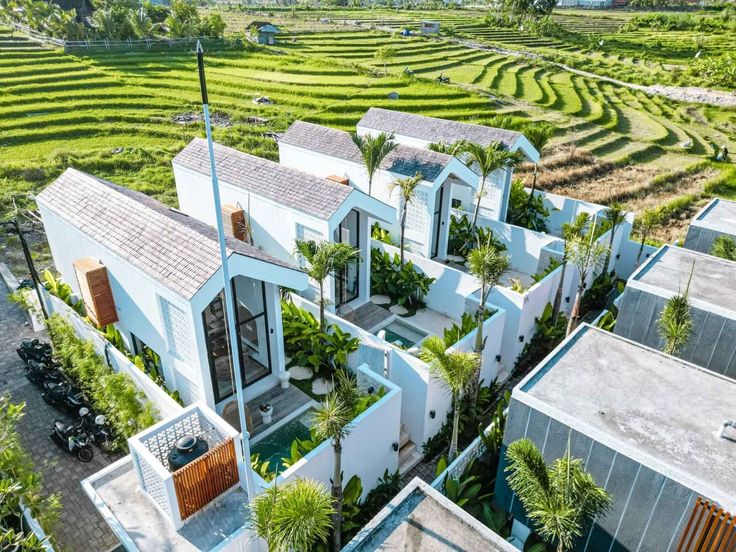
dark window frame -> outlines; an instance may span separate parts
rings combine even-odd
[[[344,274],[334,277],[335,283],[335,304],[336,308],[340,306],[351,302],[360,297],[361,281],[360,260],[356,260],[357,270],[357,274],[355,290],[352,297],[343,302],[339,301],[342,289],[346,284],[346,273],[348,268],[345,269]],[[347,215],[343,218],[336,229],[337,238],[336,241],[342,243],[343,237],[343,224],[347,218],[351,213],[355,213],[356,219],[356,244],[348,244],[360,250],[360,212],[356,209],[351,209]]]

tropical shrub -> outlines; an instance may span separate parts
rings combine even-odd
[[[617,279],[614,274],[604,271],[594,279],[590,286],[583,295],[581,301],[581,313],[584,314],[591,311],[601,310],[606,307],[610,293],[615,289]]]
[[[127,374],[114,372],[96,352],[92,342],[81,340],[70,325],[57,313],[48,318],[47,324],[56,355],[62,364],[64,372],[89,398],[95,410],[105,415],[116,436],[116,445],[122,449],[126,448],[128,438],[152,425],[155,421],[154,408],[142,392],[137,389],[131,378]]]
[[[334,324],[329,326],[326,331],[320,331],[318,322],[313,314],[299,307],[289,300],[281,300],[284,343],[286,353],[291,359],[289,366],[301,365],[314,368],[315,373],[327,375],[332,374],[335,370],[347,367],[348,356],[359,348],[359,339],[353,337]]]
[[[530,197],[520,179],[515,179],[512,183],[509,198],[509,203],[506,220],[509,223],[539,232],[547,232],[547,219],[549,216],[549,211],[544,205],[544,201],[541,195],[537,194]]]
[[[476,321],[472,314],[465,312],[462,315],[460,324],[453,322],[452,327],[443,329],[443,336],[446,348],[449,348],[471,332],[476,329]],[[488,313],[489,316],[492,313]]]
[[[498,239],[494,235],[490,228],[477,227],[473,229],[472,224],[469,218],[464,216],[458,217],[452,215],[450,221],[450,227],[448,243],[448,251],[450,254],[462,257],[466,257],[471,249],[477,246],[478,243],[489,244],[499,251],[503,251],[507,249],[505,245]]]
[[[615,309],[615,306],[612,306],[612,310],[606,311],[604,315],[600,317],[596,325],[597,327],[610,332],[613,332],[615,326],[616,320],[616,315],[617,309]]]
[[[72,297],[74,294],[72,288],[60,278],[55,277],[51,271],[47,269],[43,273],[43,281],[45,289],[51,294],[57,297],[79,314],[84,316],[84,306],[82,301],[73,302]]]
[[[41,552],[45,549],[36,537],[22,522],[22,503],[40,523],[47,533],[51,531],[58,515],[60,505],[57,495],[43,496],[40,472],[34,465],[32,458],[22,447],[18,432],[18,424],[23,416],[24,403],[14,405],[8,395],[1,395],[0,400],[0,550],[17,550],[23,552]]]
[[[390,231],[382,228],[378,222],[375,222],[371,228],[371,238],[389,245],[394,245],[391,239],[390,235]]]
[[[534,283],[538,283],[557,268],[563,265],[561,261],[555,257],[550,257],[546,268],[536,273],[531,276]]]
[[[436,280],[417,271],[410,260],[401,265],[399,253],[395,253],[393,257],[387,252],[373,248],[371,254],[371,287],[372,293],[386,295],[399,305],[417,308],[423,304],[423,297],[429,292],[429,286]]]
[[[709,254],[731,261],[736,261],[736,240],[726,235],[721,235],[714,240],[709,251]]]

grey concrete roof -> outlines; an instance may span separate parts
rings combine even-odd
[[[344,548],[342,552],[372,552],[378,550],[389,551],[456,552],[462,551],[475,552],[517,552],[516,548],[471,516],[440,493],[416,477]]]
[[[442,142],[448,144],[461,140],[465,140],[485,146],[493,142],[501,142],[510,149],[522,135],[518,132],[481,125],[448,120],[381,108],[371,107],[359,121],[358,126],[384,132],[413,137],[435,143]]]
[[[736,414],[736,381],[719,375],[591,326],[585,324],[516,388],[513,394],[516,398],[613,449],[724,505],[736,505],[736,480],[733,476],[736,443],[716,437],[723,421],[733,420]]]
[[[633,277],[633,285],[640,282],[648,286],[647,290],[654,293],[661,289],[668,295],[684,292],[692,269],[695,263],[689,294],[694,303],[703,303],[716,306],[720,309],[736,312],[736,263],[705,254],[682,248],[670,246],[664,246],[647,261]]]
[[[295,121],[281,138],[280,142],[327,155],[361,164],[363,163],[359,150],[348,133],[340,130],[301,121]],[[381,169],[408,176],[412,176],[418,172],[422,173],[423,179],[429,182],[433,182],[454,158],[449,155],[404,145],[400,145],[385,157],[381,165]]]
[[[170,521],[164,517],[154,505],[151,499],[141,491],[130,454],[129,455],[120,460],[117,468],[99,478],[93,475],[88,481],[104,505],[115,518],[119,525],[113,529],[124,531],[127,538],[142,552],[187,552],[208,551],[224,544],[227,538],[231,537],[243,528],[248,516],[246,493],[241,488],[223,496],[197,514],[177,532]]]
[[[221,266],[216,230],[208,225],[172,209],[148,196],[77,170],[69,168],[38,195],[38,201],[97,242],[187,300],[192,298]],[[227,241],[228,254],[237,254],[297,271],[295,266],[269,256],[260,249],[230,237]]]
[[[326,220],[334,214],[353,191],[353,188],[288,167],[272,161],[248,154],[216,143],[214,148],[218,176],[222,182],[238,187],[298,211]],[[196,137],[174,158],[173,163],[205,175],[210,176],[210,165],[206,140]]]
[[[736,202],[718,198],[711,201],[697,216],[692,224],[702,224],[724,233],[732,234],[736,234]]]

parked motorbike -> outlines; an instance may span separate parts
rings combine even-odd
[[[73,386],[69,383],[65,382],[60,383],[46,382],[42,385],[44,390],[41,395],[45,402],[50,405],[60,407],[72,412],[79,412],[80,408],[84,407],[88,407],[84,395],[80,389]]]
[[[436,79],[437,82],[440,83],[449,84],[450,82],[450,78],[442,75],[441,73]]]
[[[68,453],[74,455],[81,462],[89,462],[94,458],[94,453],[90,444],[91,436],[83,429],[81,420],[78,424],[67,424],[60,420],[54,419],[54,430],[50,437],[57,445]]]
[[[407,76],[414,76],[415,72],[416,71],[412,70],[407,66],[403,71],[403,73]]]
[[[17,353],[22,360],[27,363],[30,360],[43,363],[51,360],[52,354],[52,348],[50,344],[45,342],[41,342],[36,338],[31,339],[27,338],[22,340],[20,347],[17,348]]]
[[[56,363],[52,361],[48,363],[42,363],[31,359],[28,362],[26,366],[26,377],[30,382],[39,387],[42,387],[45,382],[59,383],[63,381],[63,376],[60,370],[60,366]]]
[[[114,446],[114,438],[104,415],[95,415],[87,408],[83,408],[79,411],[81,427],[90,436],[90,440],[102,450],[106,452],[111,451]]]

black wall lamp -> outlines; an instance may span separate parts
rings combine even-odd
[[[399,450],[399,444],[398,442],[394,442],[392,445],[392,448],[395,452]]]
[[[435,410],[431,410],[429,413],[429,417],[432,419],[435,419],[436,415],[436,411]]]

